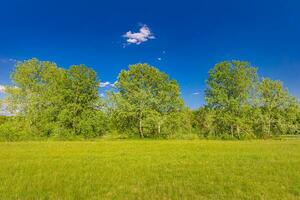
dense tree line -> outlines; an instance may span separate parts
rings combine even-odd
[[[12,116],[0,117],[0,140],[14,140],[52,138],[66,139],[81,138],[94,138],[102,136],[116,135],[121,137],[176,138],[198,137],[217,138],[235,138],[239,139],[252,138],[265,138],[285,134],[300,134],[300,108],[298,99],[290,95],[281,82],[259,77],[256,69],[246,62],[234,61],[227,61],[216,64],[209,72],[205,94],[206,104],[197,110],[191,110],[185,106],[180,94],[180,89],[178,84],[175,80],[171,80],[168,75],[147,64],[130,65],[128,70],[122,70],[119,75],[114,90],[109,91],[106,98],[101,98],[98,93],[100,82],[94,70],[83,65],[75,65],[67,69],[59,67],[54,63],[31,59],[17,64],[15,69],[11,76],[13,85],[6,88],[6,97],[2,102]]]
[[[299,103],[297,99],[289,94],[287,89],[284,88],[281,82],[272,80],[267,78],[260,79],[257,74],[257,69],[251,66],[248,62],[233,61],[231,62],[222,62],[217,64],[214,68],[209,71],[209,77],[207,81],[206,98],[207,105],[199,110],[195,112],[195,119],[194,126],[197,127],[207,135],[211,135],[223,137],[247,138],[262,137],[270,137],[275,135],[288,134],[300,134],[300,115]]]

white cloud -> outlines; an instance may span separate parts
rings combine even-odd
[[[163,59],[159,57],[159,58],[156,59],[159,61],[161,61]]]
[[[108,87],[115,87],[115,85],[117,81],[113,83],[112,83],[108,81],[104,82],[101,82],[99,87],[103,88]]]
[[[7,64],[15,64],[19,61],[18,60],[11,58],[0,58],[0,63]]]
[[[100,93],[100,97],[105,97],[105,94],[104,93]]]
[[[153,34],[150,29],[149,29],[147,25],[143,25],[139,30],[139,32],[135,32],[135,33],[131,31],[126,32],[123,36],[126,40],[128,44],[136,44],[138,45],[149,40],[150,39],[155,39],[154,35]]]
[[[200,95],[200,92],[194,92],[193,95]]]
[[[9,61],[15,63],[17,62],[17,60],[12,58],[10,58]]]
[[[101,82],[100,85],[100,87],[106,87],[110,85],[110,82]]]
[[[5,86],[1,85],[0,86],[0,93],[5,93]]]

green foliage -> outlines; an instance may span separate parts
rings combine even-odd
[[[198,135],[202,135],[205,137],[211,136],[215,133],[214,128],[214,123],[213,125],[214,119],[214,110],[210,109],[207,107],[202,107],[198,110],[193,111],[192,122],[192,126],[194,130]]]
[[[1,125],[7,122],[9,118],[10,117],[4,116],[0,116],[0,125]]]
[[[32,140],[36,139],[36,135],[35,137],[34,134],[35,130],[29,128],[28,122],[27,124],[25,120],[25,119],[21,117],[10,117],[8,118],[6,117],[5,123],[0,124],[0,141],[11,141],[28,140]]]
[[[171,117],[179,114],[184,109],[183,102],[180,96],[180,90],[176,81],[170,80],[168,76],[157,69],[146,64],[139,64],[135,65],[131,65],[128,70],[124,70],[120,72],[116,86],[119,92],[110,94],[110,101],[113,102],[111,110],[112,110],[112,118],[118,130],[122,131],[126,130],[128,132],[137,133],[142,137],[164,137],[164,135],[171,134],[172,131],[176,131],[176,124],[180,123],[181,118],[172,117],[173,123],[176,118],[176,123],[170,124]]]
[[[251,129],[248,118],[251,105],[254,101],[253,95],[253,91],[255,88],[257,79],[256,68],[251,67],[248,62],[233,61],[231,62],[222,62],[217,64],[209,73],[209,77],[207,82],[206,99],[208,107],[214,110],[215,113],[213,123],[215,127],[215,134],[229,134],[233,137],[239,138],[243,135],[253,134],[250,131]]]
[[[197,137],[197,135],[193,134],[192,130],[192,126],[191,121],[192,123],[192,112],[188,109],[183,109],[182,111],[170,113],[167,117],[166,115],[164,126],[162,126],[162,128],[161,132],[164,138],[165,137],[169,137],[167,138],[173,137],[174,139],[175,135],[180,136],[176,138],[188,138]]]
[[[7,94],[6,100],[9,111],[18,116],[23,117],[28,125],[31,132],[35,132],[36,136],[43,137],[48,137],[52,136],[59,137],[65,137],[82,136],[86,138],[100,136],[105,132],[104,119],[103,113],[99,110],[98,106],[100,101],[98,94],[98,89],[99,83],[95,72],[83,65],[73,66],[66,70],[62,68],[58,68],[55,63],[38,61],[36,58],[30,60],[18,63],[15,70],[12,74],[12,80],[14,85],[6,90]]]
[[[261,119],[260,117],[262,135],[265,137],[270,137],[273,133],[273,135],[286,134],[296,134],[299,130],[299,121],[297,121],[297,117],[299,110],[299,104],[295,98],[289,95],[288,91],[283,86],[281,82],[268,79],[263,79],[259,86],[259,91],[260,99],[259,106],[261,110]]]
[[[300,134],[300,105],[298,99],[290,95],[280,82],[266,78],[261,80],[257,74],[257,69],[251,66],[248,62],[234,61],[226,61],[216,64],[209,72],[205,94],[206,104],[198,110],[192,111],[186,108],[180,94],[180,88],[176,81],[170,79],[168,75],[147,64],[130,65],[128,70],[122,70],[119,74],[115,89],[108,93],[108,98],[104,100],[99,97],[98,90],[100,84],[95,71],[83,65],[74,65],[68,69],[59,67],[53,62],[44,62],[34,59],[25,61],[17,63],[15,70],[11,75],[13,85],[5,88],[6,98],[0,101],[0,106],[4,105],[14,117],[0,117],[0,140],[16,140],[50,138],[67,140],[96,138],[111,133],[105,137],[120,138],[135,138],[139,137],[158,138],[184,138],[188,139],[197,138],[243,139],[260,138],[269,138],[275,136]]]
[[[227,137],[242,139],[258,137],[263,137],[265,138],[283,134],[295,134],[299,133],[299,103],[294,97],[290,96],[287,90],[283,88],[282,84],[278,81],[274,81],[269,79],[264,79],[260,82],[256,72],[256,68],[252,67],[247,62],[233,61],[231,62],[222,62],[216,65],[209,73],[209,77],[207,82],[206,99],[208,108],[202,109],[194,113],[194,126],[202,131],[204,135],[209,135],[208,132],[215,136],[223,138],[229,138]]]

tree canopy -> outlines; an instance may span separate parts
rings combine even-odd
[[[12,115],[0,117],[0,140],[13,140],[51,138],[65,139],[84,138],[94,138],[102,136],[108,136],[116,133],[122,137],[159,138],[218,138],[231,139],[264,138],[288,134],[300,134],[300,105],[298,99],[292,96],[280,81],[259,77],[257,72],[258,68],[251,66],[249,62],[239,61],[226,61],[218,63],[209,71],[205,93],[206,102],[201,108],[192,111],[185,105],[181,95],[180,88],[176,80],[172,80],[167,74],[154,67],[147,64],[141,64],[130,65],[129,68],[120,72],[114,88],[107,93],[107,98],[100,97],[99,92],[100,83],[99,78],[94,70],[84,65],[73,65],[68,68],[58,67],[55,63],[47,61],[40,61],[36,58],[18,63],[11,75],[12,85],[5,88],[6,96],[0,102]]]
[[[38,61],[37,59],[32,59],[17,64],[16,68],[11,77],[14,85],[7,89],[7,95],[8,109],[13,113],[23,118],[25,123],[30,127],[31,131],[35,131],[37,135],[46,136],[83,135],[86,137],[103,134],[100,132],[103,129],[101,119],[103,115],[96,107],[100,100],[98,93],[98,87],[99,83],[95,71],[83,65],[75,66],[71,66],[69,70],[57,67],[55,63]]]
[[[150,135],[160,135],[166,121],[166,120],[171,114],[178,113],[183,109],[183,101],[180,96],[180,90],[176,81],[170,80],[168,76],[157,69],[146,64],[139,64],[135,65],[131,65],[128,70],[124,70],[120,72],[116,86],[118,92],[113,95],[112,101],[114,101],[116,106],[114,112],[117,121],[125,122],[128,129],[133,132],[138,131],[140,137],[144,137],[145,134]],[[123,125],[119,128],[125,128]]]

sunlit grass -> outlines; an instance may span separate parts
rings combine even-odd
[[[278,141],[271,140],[267,141],[201,141],[197,140],[191,141],[126,141],[68,142],[36,142],[0,143],[0,199],[148,199],[294,199],[300,199],[300,140]]]

